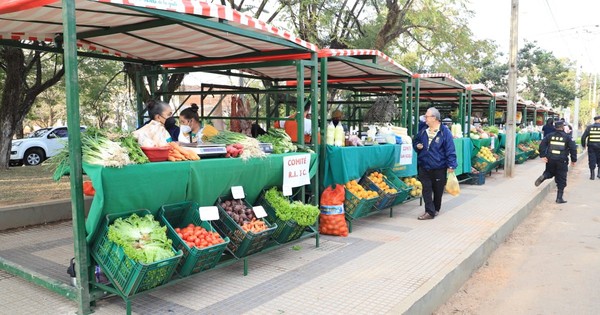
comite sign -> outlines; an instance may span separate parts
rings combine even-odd
[[[310,164],[310,154],[301,154],[299,155],[285,156],[283,159],[283,186],[288,187],[297,187],[305,185],[310,184],[309,168]]]

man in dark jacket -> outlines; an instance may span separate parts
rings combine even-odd
[[[455,148],[451,131],[444,125],[441,124],[441,119],[439,111],[436,108],[432,107],[427,110],[425,116],[425,120],[427,127],[419,131],[413,142],[413,146],[418,155],[418,177],[423,186],[423,198],[425,205],[425,213],[417,218],[420,220],[427,220],[432,219],[440,212],[442,197],[447,179],[447,172],[453,172],[457,165],[457,161]]]
[[[535,182],[535,186],[539,186],[544,180],[554,177],[557,187],[557,194],[556,203],[567,203],[563,198],[563,193],[567,183],[567,174],[570,154],[571,164],[574,167],[577,160],[577,147],[571,136],[564,132],[564,122],[558,120],[555,124],[556,131],[544,137],[540,144],[539,148],[540,156],[546,164],[545,171]]]
[[[600,178],[600,116],[595,116],[593,124],[588,126],[584,132],[581,137],[581,143],[584,150],[587,146],[588,152],[588,159],[590,171],[590,180],[594,180],[596,165],[599,168],[597,176]]]

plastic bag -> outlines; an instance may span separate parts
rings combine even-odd
[[[321,205],[320,209],[321,213],[319,217],[319,232],[322,234],[341,236],[348,236],[348,228],[346,224],[344,211],[345,191],[343,185],[336,185],[333,187],[327,187],[323,192],[321,196]]]
[[[455,173],[453,172],[452,172],[448,174],[447,178],[447,182],[445,188],[446,192],[453,196],[458,196],[460,193],[460,188],[458,180]]]

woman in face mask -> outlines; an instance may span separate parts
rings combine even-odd
[[[198,112],[198,107],[195,103],[190,106],[182,111],[179,117],[180,125],[180,131],[178,141],[182,143],[196,143],[201,142],[202,132],[202,128],[199,117]]]
[[[138,140],[139,145],[143,147],[157,147],[166,146],[168,142],[173,141],[170,134],[165,128],[165,124],[172,115],[172,110],[168,104],[164,102],[155,100],[149,100],[146,105],[147,110],[152,120],[144,126],[133,132],[134,137]]]

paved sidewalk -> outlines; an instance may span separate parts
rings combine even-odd
[[[487,177],[484,186],[461,185],[461,194],[456,197],[445,194],[441,215],[430,221],[419,221],[415,218],[423,212],[423,207],[415,201],[396,207],[392,218],[386,212],[355,221],[352,232],[348,238],[322,236],[320,248],[316,248],[314,239],[307,239],[249,258],[249,275],[244,278],[242,261],[224,268],[208,271],[171,286],[134,298],[132,303],[134,313],[139,314],[351,314],[424,314],[431,313],[455,291],[544,196],[555,191],[552,181],[546,181],[539,187],[534,187],[533,182],[543,169],[543,165],[538,158],[516,166],[516,176],[505,180],[502,171]],[[0,256],[7,259],[27,253],[36,266],[68,281],[65,270],[72,253],[71,228],[69,222],[17,232],[0,232]],[[0,313],[15,314],[62,314],[75,313],[76,307],[74,303],[53,293],[0,271]],[[100,300],[94,314],[124,314],[124,302],[117,297]],[[293,250],[291,245],[300,245],[300,250]]]

